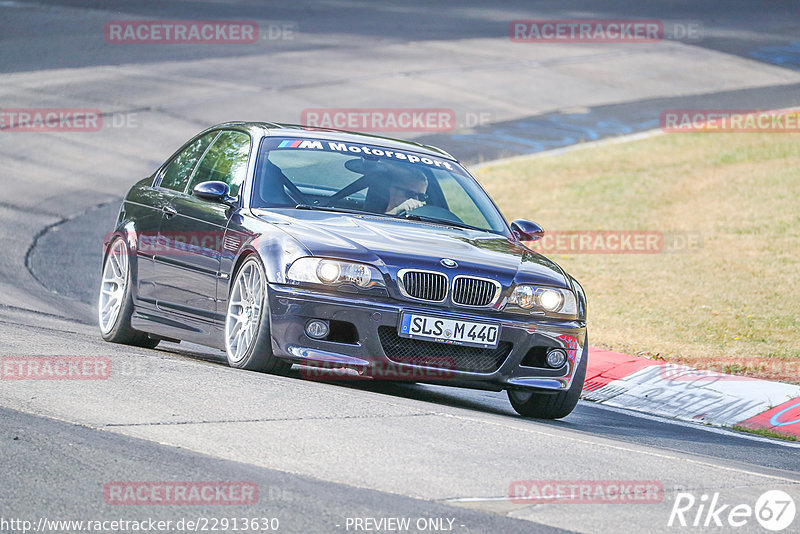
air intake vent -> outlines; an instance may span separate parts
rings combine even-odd
[[[444,274],[426,271],[420,271],[411,270],[401,272],[400,283],[401,292],[407,296],[412,298],[434,302],[441,302],[445,300],[447,294],[448,284],[448,279]]]
[[[241,241],[238,237],[231,235],[225,235],[223,239],[223,249],[234,252],[238,251],[238,250],[241,245]]]
[[[480,373],[492,373],[501,367],[510,353],[513,347],[511,343],[501,341],[495,349],[485,349],[411,339],[399,336],[395,328],[381,325],[378,329],[379,338],[385,354],[392,361],[411,365]]]
[[[501,287],[499,283],[493,280],[463,276],[458,276],[454,279],[451,298],[454,303],[465,306],[478,307],[484,307],[493,304],[499,294]]]

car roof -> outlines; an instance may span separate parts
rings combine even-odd
[[[237,121],[218,124],[207,130],[236,127],[251,130],[263,130],[264,135],[271,137],[302,137],[306,138],[312,136],[334,141],[365,144],[372,144],[399,150],[407,150],[457,161],[454,157],[440,148],[415,142],[362,133],[292,124],[251,121]]]

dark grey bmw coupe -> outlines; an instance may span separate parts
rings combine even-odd
[[[568,415],[577,403],[584,380],[588,354],[585,295],[579,283],[550,259],[527,248],[523,242],[539,239],[543,232],[537,224],[519,219],[509,224],[476,180],[451,155],[434,147],[369,135],[261,122],[238,122],[216,125],[192,138],[151,175],[134,184],[123,201],[116,225],[105,241],[99,307],[99,330],[106,341],[152,347],[162,340],[195,342],[224,350],[232,367],[280,374],[298,363],[302,369],[344,369],[363,377],[431,383],[508,392],[511,405],[523,417],[558,418]]]

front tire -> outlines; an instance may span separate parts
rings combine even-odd
[[[146,333],[131,328],[130,321],[133,311],[133,298],[131,288],[131,252],[124,240],[120,237],[115,237],[111,244],[103,266],[101,287],[98,302],[98,321],[101,334],[104,340],[115,343],[131,345],[147,348],[153,348],[157,346],[160,340],[156,338],[152,338]]]
[[[280,374],[284,373],[290,368],[291,364],[274,356],[272,351],[269,318],[266,277],[261,263],[256,255],[249,255],[241,265],[234,277],[229,296],[225,324],[225,342],[227,361],[230,366],[236,368]]]
[[[559,419],[567,416],[573,411],[578,402],[584,384],[588,357],[588,337],[587,337],[579,365],[569,389],[558,393],[547,393],[513,390],[507,390],[507,395],[512,406],[518,414],[524,417],[544,419]]]

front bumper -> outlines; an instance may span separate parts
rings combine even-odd
[[[278,357],[305,365],[352,368],[368,376],[390,380],[404,380],[499,391],[505,389],[532,389],[558,392],[569,388],[581,358],[585,357],[586,328],[584,322],[557,320],[538,321],[534,318],[486,311],[482,313],[471,309],[445,309],[412,302],[402,302],[387,298],[364,297],[358,294],[316,291],[292,286],[271,284],[268,291],[273,352]],[[461,370],[452,366],[422,365],[402,363],[388,357],[379,332],[386,335],[389,327],[396,332],[403,311],[453,317],[465,320],[500,323],[499,342],[512,345],[496,369],[479,372]],[[310,318],[349,323],[355,327],[356,336],[347,343],[312,339],[305,334],[304,327]],[[551,369],[544,366],[531,366],[531,351],[537,347],[566,349],[568,356],[567,364],[559,369]]]

